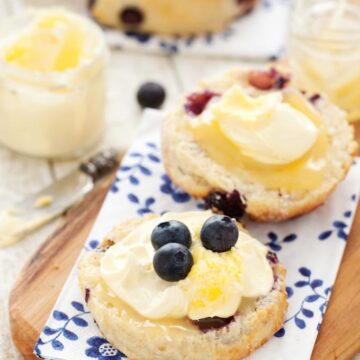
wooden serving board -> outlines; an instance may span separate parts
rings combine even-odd
[[[74,207],[64,216],[60,225],[54,233],[36,252],[23,269],[10,295],[10,322],[13,340],[18,349],[22,353],[26,360],[34,360],[33,347],[55,303],[67,277],[91,229],[96,218],[112,179],[108,178],[102,182],[99,186],[85,197],[83,201]],[[360,352],[360,211],[357,212],[352,229],[326,314],[312,355],[312,360],[348,360],[353,358],[356,353]],[[360,126],[358,126],[356,138],[360,140]]]

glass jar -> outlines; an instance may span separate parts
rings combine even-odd
[[[105,119],[106,77],[106,69],[108,52],[102,31],[98,26],[88,19],[60,9],[28,11],[9,20],[1,26],[0,33],[0,142],[15,151],[32,156],[51,158],[69,158],[79,156],[91,148],[100,140],[104,130]],[[24,33],[42,16],[55,16],[64,16],[77,26],[82,26],[86,35],[85,45],[88,52],[86,57],[76,66],[59,71],[41,71],[30,69],[36,65],[32,64],[30,68],[22,67],[7,61],[4,49],[16,39],[20,32]],[[50,56],[44,47],[44,57]],[[32,41],[29,46],[35,46]],[[70,44],[74,44],[71,39]]]
[[[294,0],[292,12],[290,19],[290,27],[288,49],[288,55],[289,65],[294,75],[296,85],[312,92],[322,92],[328,95],[331,101],[346,111],[350,121],[360,120],[360,0]]]

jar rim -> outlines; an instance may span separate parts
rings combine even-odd
[[[1,25],[0,30],[6,27],[10,27],[12,23],[28,18],[35,17],[54,11],[57,13],[62,13],[84,23],[89,30],[90,28],[92,32],[97,38],[97,44],[94,53],[90,59],[83,59],[75,68],[68,68],[62,71],[48,71],[46,72],[31,70],[17,66],[8,62],[0,55],[0,76],[5,74],[13,78],[27,81],[40,86],[45,83],[47,87],[57,87],[55,88],[67,87],[76,80],[80,73],[86,71],[99,62],[105,55],[106,59],[108,51],[104,34],[100,27],[85,17],[75,13],[71,12],[59,7],[52,7],[46,9],[42,8],[36,9],[30,8],[23,12],[7,19]]]
[[[360,3],[346,2],[346,8],[342,9],[342,14],[351,14],[352,20],[349,19],[355,26],[348,28],[332,26],[331,22],[336,16],[337,7],[339,3],[338,0],[320,0],[316,1],[296,0],[292,3],[291,9],[290,26],[290,31],[304,38],[315,39],[321,40],[325,43],[341,44],[342,43],[352,43],[360,40]],[[309,29],[312,25],[320,22],[321,21],[327,21],[327,29],[326,33],[319,31],[321,29],[312,29],[311,33]],[[342,15],[347,17],[348,19],[349,15]],[[327,14],[331,17],[326,17]]]

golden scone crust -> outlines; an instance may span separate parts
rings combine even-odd
[[[91,13],[98,22],[105,25],[123,30],[136,31],[147,33],[155,33],[175,35],[193,35],[219,31],[231,20],[251,10],[255,5],[257,0],[193,0],[189,1],[159,0],[92,0]]]
[[[98,287],[101,282],[100,269],[100,262],[107,248],[120,240],[145,219],[138,219],[120,225],[113,230],[97,251],[89,252],[83,255],[78,266],[78,277],[81,290],[86,298],[87,305],[102,333],[111,344],[127,355],[129,359],[138,360],[238,360],[247,356],[271,338],[276,331],[280,329],[283,323],[287,307],[287,297],[285,289],[285,279],[286,269],[279,263],[271,263],[274,275],[274,283],[272,291],[267,295],[259,298],[250,306],[237,315],[234,320],[224,328],[203,332],[193,324],[188,332],[182,332],[181,336],[174,330],[168,329],[163,333],[167,336],[155,336],[149,327],[143,326],[136,320],[132,320],[121,313],[123,309],[112,306],[102,294]]]
[[[173,182],[193,196],[199,198],[204,198],[213,191],[221,191],[231,193],[234,189],[246,198],[246,213],[255,220],[264,221],[281,221],[301,215],[310,211],[321,205],[335,188],[338,183],[344,179],[352,163],[357,146],[354,137],[354,128],[347,122],[345,113],[332,104],[323,96],[316,102],[317,110],[321,113],[330,143],[325,160],[328,165],[325,179],[320,187],[310,191],[287,192],[283,190],[269,190],[259,183],[249,183],[227,171],[224,167],[214,162],[202,148],[194,141],[193,137],[186,124],[189,118],[184,106],[188,94],[182,96],[178,103],[168,115],[164,123],[162,131],[162,145],[164,164],[166,171]],[[248,80],[249,68],[234,68],[226,73],[208,80],[200,82],[198,87],[194,92],[206,90],[210,90],[216,93],[222,93],[236,83],[246,88],[251,88],[251,92],[259,92],[249,85]]]

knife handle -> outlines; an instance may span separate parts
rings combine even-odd
[[[94,182],[95,182],[118,167],[119,163],[118,152],[114,149],[107,149],[98,154],[84,162],[80,164],[79,169],[83,172],[91,177]]]

